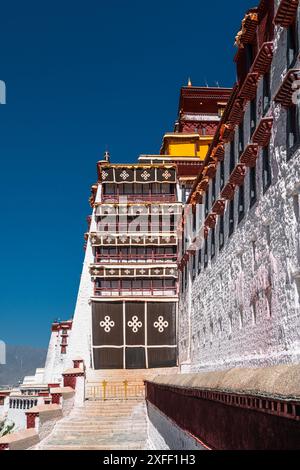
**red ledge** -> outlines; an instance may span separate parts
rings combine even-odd
[[[299,2],[299,0],[283,0],[281,1],[274,19],[274,23],[283,27],[288,27],[292,24],[295,19]]]
[[[221,197],[227,200],[233,200],[235,191],[235,185],[231,183],[227,183],[227,184],[223,189],[221,193]]]
[[[263,118],[262,118],[258,126],[253,135],[252,140],[255,143],[261,146],[262,147],[264,147],[268,145],[270,140],[273,123],[273,117],[265,117]]]
[[[249,72],[241,88],[239,95],[239,97],[245,100],[251,101],[255,97],[257,90],[257,85],[260,77],[259,73],[255,72]]]
[[[85,374],[84,370],[83,370],[79,368],[72,368],[74,369],[69,369],[62,373],[63,376],[74,376],[72,377],[80,376],[84,376]]]
[[[229,182],[234,185],[239,186],[240,186],[243,184],[246,172],[245,167],[243,164],[237,164],[230,176],[229,178]]]
[[[212,212],[217,214],[218,215],[223,215],[225,210],[225,200],[221,199],[218,199],[214,204],[212,208]]]
[[[254,167],[256,164],[256,162],[258,154],[258,146],[255,142],[255,144],[249,144],[246,148],[240,159],[240,162],[246,166],[249,167]]]
[[[257,73],[261,74],[259,75],[264,75],[270,68],[273,56],[273,42],[265,42],[261,47],[258,53],[252,66],[252,72]]]
[[[300,69],[292,69],[290,70],[289,70],[284,79],[276,95],[275,96],[274,101],[281,104],[282,106],[286,107],[290,107],[293,103],[292,99],[293,93],[297,90],[293,88],[293,84],[296,80],[300,80]]]
[[[213,229],[215,227],[216,223],[216,219],[217,215],[214,213],[210,213],[207,217],[204,223],[206,228],[207,227]]]

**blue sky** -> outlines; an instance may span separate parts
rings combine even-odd
[[[172,130],[177,111],[179,91],[190,75],[194,85],[232,86],[235,80],[233,41],[245,10],[255,5],[255,1],[243,0],[182,2],[177,0],[127,1],[116,0],[56,1],[5,2],[1,7],[0,32],[0,79],[7,83],[7,104],[0,107],[0,152],[1,160],[0,183],[1,230],[0,297],[0,338],[11,344],[28,344],[34,346],[47,346],[51,322],[56,318],[65,319],[73,315],[83,259],[83,235],[86,229],[86,217],[90,211],[88,201],[90,186],[96,179],[96,164],[108,144],[113,162],[134,161],[140,153],[158,153],[163,132]]]

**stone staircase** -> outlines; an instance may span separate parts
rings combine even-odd
[[[146,410],[144,400],[140,399],[128,400],[86,401],[83,407],[78,408],[74,408],[70,415],[58,422],[49,436],[36,447],[36,450],[138,450],[147,448],[147,427]]]
[[[178,372],[178,368],[161,368],[163,369],[119,370],[86,370],[86,400],[83,406],[74,408],[68,416],[57,422],[51,434],[36,446],[35,450],[132,450],[147,449],[148,445],[146,405],[144,398],[144,380],[153,378],[158,375],[174,374]],[[107,382],[105,396],[103,392],[103,381]],[[124,381],[128,382],[127,393],[125,393]]]

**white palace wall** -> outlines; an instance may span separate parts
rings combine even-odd
[[[291,158],[287,160],[286,141],[286,127],[287,113],[286,109],[271,101],[271,111],[274,121],[270,145],[270,156],[272,176],[271,186],[263,194],[262,173],[262,148],[256,162],[257,201],[250,209],[249,190],[249,169],[245,179],[245,217],[238,224],[238,188],[235,193],[235,230],[229,239],[229,203],[227,202],[224,216],[225,240],[223,249],[219,252],[218,240],[219,218],[216,227],[216,255],[211,259],[210,246],[211,232],[209,236],[208,264],[192,281],[192,268],[190,259],[188,271],[188,287],[181,298],[179,310],[179,358],[183,371],[211,370],[242,366],[270,365],[280,363],[299,362],[300,358],[300,233],[299,229],[300,185],[300,148],[296,150]],[[273,97],[278,89],[286,70],[286,49],[287,33],[285,28],[276,27],[274,56],[271,68],[271,88]],[[248,103],[244,119],[245,147],[250,140],[250,103]],[[257,95],[257,124],[261,118],[262,84],[261,78]],[[229,145],[227,145],[225,160],[226,182],[229,175]],[[237,148],[237,128],[235,144]],[[220,177],[218,167],[217,182]],[[196,269],[199,264],[196,257]]]

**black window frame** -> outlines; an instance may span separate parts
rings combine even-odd
[[[234,216],[234,197],[229,203],[229,225],[229,237],[233,234],[234,230],[235,221]]]
[[[296,18],[295,20],[287,29],[287,48],[286,53],[287,65],[288,69],[293,67],[295,64],[297,60],[299,49],[299,44],[298,35],[297,24],[298,22]]]
[[[238,202],[238,223],[240,223],[243,219],[245,215],[245,193],[244,184],[239,187]]]
[[[220,190],[222,190],[225,184],[225,167],[224,158],[220,163]]]
[[[250,103],[250,137],[252,137],[257,125],[257,102],[256,95],[255,97]]]
[[[269,71],[265,73],[263,77],[263,116],[265,116],[268,111],[270,107],[271,101],[271,75]]]
[[[230,144],[230,155],[229,170],[229,174],[231,174],[235,167],[235,162],[236,158],[235,153],[235,139],[233,139]]]
[[[215,235],[215,228],[212,228],[211,231],[211,261],[215,256],[216,252]]]
[[[244,136],[244,121],[243,119],[238,128],[238,153],[239,157],[241,156],[244,151],[244,145],[245,141]]]
[[[221,251],[224,246],[225,241],[224,228],[224,216],[222,213],[219,218],[219,251]]]
[[[272,181],[272,174],[270,160],[270,149],[268,144],[267,146],[263,147],[262,152],[262,171],[263,189],[263,193],[265,193],[270,186]]]
[[[199,249],[198,254],[198,274],[200,274],[202,267],[202,249]]]
[[[257,199],[257,193],[256,174],[256,166],[254,166],[250,168],[249,175],[249,192],[250,208],[256,203]]]
[[[204,255],[204,269],[207,268],[208,264],[208,237],[205,238]]]
[[[289,160],[294,153],[300,142],[300,104],[293,104],[287,108],[287,118],[286,122],[287,126],[287,143],[286,141],[287,149],[287,160]],[[291,136],[293,136],[293,141],[291,144]]]

